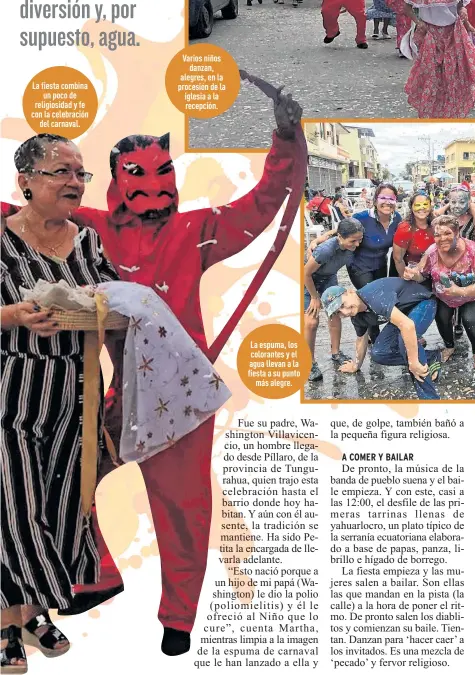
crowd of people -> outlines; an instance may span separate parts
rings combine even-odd
[[[321,10],[325,33],[324,44],[331,44],[340,34],[339,15],[346,12],[354,18],[356,25],[355,46],[360,49],[368,49],[368,22],[372,24],[371,40],[392,40],[391,26],[395,28],[396,48],[399,57],[409,59],[413,62],[405,87],[408,103],[417,111],[419,118],[463,118],[468,116],[475,104],[475,0],[373,0],[373,5],[367,9],[364,0],[323,0]],[[302,4],[304,0],[286,0],[296,7]],[[272,0],[276,4],[284,4],[285,0]],[[252,0],[247,0],[247,5],[252,7]]]
[[[304,272],[304,320],[305,336],[312,354],[314,354],[320,312],[324,309],[328,317],[332,360],[342,373],[356,373],[361,367],[370,346],[372,361],[385,365],[406,365],[411,373],[417,396],[422,399],[439,399],[436,384],[442,365],[449,361],[455,350],[455,341],[465,331],[471,345],[475,367],[475,243],[474,229],[475,205],[471,197],[471,183],[465,182],[445,190],[435,183],[418,184],[408,202],[408,216],[403,218],[398,209],[398,190],[390,183],[381,183],[375,190],[372,207],[361,210],[348,202],[341,193],[335,196],[334,203],[343,205],[339,225],[311,241],[306,253]],[[355,357],[347,355],[340,350],[342,319],[351,317],[355,332]],[[435,319],[443,344],[443,349],[427,350],[424,334]],[[315,383],[323,380],[323,375],[315,359],[308,380]],[[353,287],[344,287],[336,275],[345,267]],[[366,195],[361,195],[359,204],[369,201]]]

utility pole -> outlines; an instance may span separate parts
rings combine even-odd
[[[429,174],[432,175],[433,169],[433,145],[431,137],[427,135],[423,135],[425,136],[418,137],[418,140],[422,142],[426,145],[427,151],[427,156],[429,168]]]

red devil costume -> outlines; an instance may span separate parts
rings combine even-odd
[[[287,238],[301,199],[305,179],[307,155],[302,129],[298,125],[294,134],[287,138],[278,131],[274,132],[272,147],[266,159],[263,176],[254,189],[234,202],[221,207],[178,213],[178,196],[173,165],[169,150],[169,137],[131,136],[120,141],[112,151],[110,159],[112,179],[108,193],[108,212],[82,207],[75,215],[75,220],[95,229],[100,235],[106,252],[122,279],[151,287],[162,297],[200,348],[214,361],[275,261]],[[148,495],[161,556],[162,594],[158,616],[168,633],[188,638],[194,622],[201,588],[206,568],[212,505],[210,470],[214,422],[212,418],[173,446],[140,464]],[[242,250],[272,222],[287,196],[289,200],[274,244],[236,311],[214,344],[207,349],[199,299],[200,278],[208,268]],[[96,537],[103,559],[100,584],[94,587],[75,588],[80,609],[61,613],[74,613],[85,610],[122,590],[122,581],[97,528]],[[107,398],[112,414],[120,401],[120,373],[116,372]],[[175,654],[187,651],[186,646],[173,644],[165,649],[162,643],[164,653]],[[87,596],[91,590],[99,591],[94,602],[81,605],[81,596]],[[112,435],[117,441],[118,429],[112,429]],[[270,95],[277,95],[276,89],[271,88]]]
[[[338,21],[342,8],[345,8],[350,15],[355,19],[356,25],[356,36],[355,40],[358,47],[363,46],[367,47],[366,36],[366,27],[367,21],[364,0],[323,0],[321,11],[323,19],[323,23],[326,34],[324,41],[327,44],[332,42],[340,34],[339,23]]]

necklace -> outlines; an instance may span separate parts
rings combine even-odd
[[[65,243],[69,233],[68,222],[65,220],[61,226],[61,229],[65,228],[66,230],[65,236],[61,240],[61,241],[52,245],[40,237],[38,235],[31,227],[26,216],[25,215],[25,220],[21,228],[22,233],[23,232],[27,231],[34,236],[37,241],[36,250],[40,252],[40,249],[46,250],[49,254],[55,258],[59,258],[58,251]]]

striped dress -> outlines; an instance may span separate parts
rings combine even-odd
[[[72,602],[71,585],[78,583],[91,583],[97,580],[100,560],[89,521],[82,514],[80,493],[80,469],[83,373],[83,333],[62,331],[50,338],[39,337],[24,327],[1,332],[1,360],[2,374],[0,394],[2,451],[1,474],[1,608],[21,604],[38,604],[45,608],[67,608]],[[80,227],[71,254],[63,262],[40,254],[7,227],[1,242],[1,303],[5,305],[21,302],[20,286],[31,289],[40,278],[54,283],[62,279],[72,286],[93,285],[119,278],[103,254],[100,241],[94,230]],[[97,442],[102,449],[103,442],[101,437]]]

